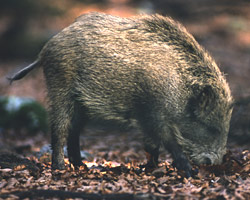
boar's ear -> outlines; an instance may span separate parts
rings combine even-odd
[[[201,89],[194,91],[194,96],[190,101],[189,106],[192,112],[196,117],[202,115],[206,115],[210,113],[213,109],[215,105],[216,97],[215,93],[213,89],[210,85],[206,85]]]

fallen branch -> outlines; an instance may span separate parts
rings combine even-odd
[[[3,199],[11,197],[16,196],[20,199],[31,198],[29,199],[44,198],[44,199],[51,198],[67,199],[70,198],[78,198],[90,200],[142,200],[152,200],[169,199],[169,196],[167,197],[157,195],[149,194],[129,194],[125,193],[121,194],[102,194],[92,193],[78,192],[74,192],[58,190],[31,190],[29,191],[13,192],[0,195],[0,198],[4,198]]]

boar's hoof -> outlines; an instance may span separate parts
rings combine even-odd
[[[56,169],[63,170],[65,169],[65,165],[63,161],[63,163],[54,163],[53,161],[52,168],[52,169]]]
[[[156,168],[158,167],[158,155],[159,157],[158,149],[156,152],[150,153],[146,152],[147,162],[148,163],[144,166],[147,168],[153,168],[151,169]]]
[[[74,162],[70,162],[73,164],[74,168],[78,169],[79,167],[83,165],[84,164],[80,161],[76,161],[78,162],[75,161]]]
[[[186,156],[183,155],[174,160],[173,165],[174,166],[179,170],[183,170],[185,172],[185,176],[188,178],[196,174],[192,169],[192,167],[190,163],[186,157]]]

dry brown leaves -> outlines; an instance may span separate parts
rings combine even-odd
[[[149,172],[138,162],[131,162],[127,163],[101,160],[90,162],[84,162],[84,165],[78,169],[74,169],[68,162],[66,170],[51,170],[51,165],[49,155],[45,155],[39,160],[35,157],[29,157],[28,160],[35,165],[40,170],[34,171],[29,165],[27,161],[12,168],[4,168],[0,169],[0,189],[2,198],[41,198],[74,198],[74,197],[90,199],[112,199],[116,198],[123,199],[214,199],[250,199],[250,153],[248,150],[242,151],[236,151],[227,154],[222,165],[214,166],[203,166],[199,167],[199,172],[195,177],[187,179],[182,177],[171,164],[167,161],[160,163],[159,168]],[[114,194],[121,195],[113,197]],[[89,196],[80,196],[84,194]]]

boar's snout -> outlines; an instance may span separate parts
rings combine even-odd
[[[203,164],[208,165],[217,165],[222,163],[223,157],[225,153],[220,152],[222,153],[217,154],[219,153],[201,153],[199,157],[196,158],[198,159],[193,160],[194,163],[199,165]]]
[[[205,157],[204,160],[204,164],[209,165],[213,164],[212,163],[212,161],[209,157]]]

